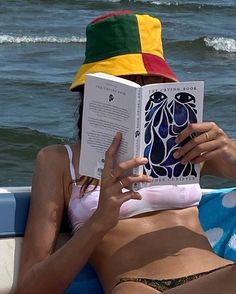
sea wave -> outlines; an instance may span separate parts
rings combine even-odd
[[[40,149],[46,146],[54,144],[67,144],[72,142],[69,139],[53,135],[51,135],[26,127],[16,127],[0,126],[0,151],[0,170],[2,171],[0,174],[0,186],[30,185],[32,176],[33,164],[35,160],[36,156]]]
[[[205,47],[205,49],[208,47],[212,48],[217,51],[232,53],[236,53],[236,40],[232,38],[218,37],[208,37],[207,36],[192,40],[178,41],[174,44],[182,47],[188,45],[188,49],[190,47],[200,48],[198,47]],[[43,37],[35,36],[36,37],[30,36],[20,36],[0,35],[0,44],[4,44],[39,43],[62,43],[60,44],[67,43],[86,43],[86,37],[79,37],[73,36],[69,37],[65,37],[47,36]]]
[[[205,37],[201,37],[194,40],[188,40],[171,42],[167,42],[166,47],[167,47],[171,50],[189,50],[201,52],[205,50],[213,50],[217,52],[228,53],[235,53],[236,51],[236,40],[232,38],[218,37],[213,37],[203,36]]]
[[[236,51],[236,40],[232,38],[216,37],[208,38],[210,37],[206,37],[205,36],[204,41],[207,47],[211,47],[215,49],[217,51],[222,51],[231,53],[235,53]]]
[[[179,6],[183,6],[187,7],[191,6],[202,7],[228,7],[233,5],[221,2],[223,3],[201,3],[192,1],[190,2],[184,2],[186,3],[176,1],[172,2],[164,1],[158,1],[148,0],[150,1],[145,1],[147,4],[147,2],[158,5]],[[139,1],[142,2],[144,1]]]
[[[23,149],[32,148],[33,145],[35,149],[41,147],[51,144],[63,143],[67,139],[65,138],[52,135],[51,135],[37,131],[27,127],[7,127],[1,126],[0,129],[1,145],[6,144],[7,148],[10,146],[15,146],[15,148],[19,149]]]
[[[1,149],[0,158],[0,170],[2,171],[0,174],[0,186],[27,186],[31,184],[32,173],[33,169],[33,164],[35,161],[36,156],[39,150],[44,147],[51,144],[60,144],[64,141],[61,138],[45,134],[29,128],[18,128],[4,127],[0,126],[0,151]]]
[[[169,9],[173,8],[174,9],[178,8],[179,9],[190,10],[199,9],[203,9],[210,10],[215,9],[232,8],[233,3],[226,3],[223,1],[221,2],[209,3],[206,1],[205,3],[201,3],[192,1],[183,3],[184,2],[178,1],[169,1],[149,0],[108,0],[108,2],[132,3],[141,4],[156,5],[160,8],[163,7],[168,7]]]
[[[39,43],[62,43],[60,44],[69,43],[84,43],[86,42],[86,38],[82,36],[73,36],[67,37],[49,36],[15,36],[9,35],[3,34],[5,35],[0,35],[0,44],[10,44]]]
[[[61,82],[57,81],[55,82],[51,80],[50,81],[40,80],[32,80],[30,74],[27,75],[29,76],[25,76],[25,72],[20,78],[18,75],[16,77],[12,75],[7,77],[5,74],[4,78],[1,78],[2,83],[7,87],[11,87],[14,82],[15,89],[16,88],[20,89],[21,88],[26,87],[35,91],[38,89],[43,90],[43,89],[47,89],[47,91],[55,90],[55,89],[59,90],[68,89],[70,85],[70,82]]]

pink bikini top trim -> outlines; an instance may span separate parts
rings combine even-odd
[[[154,186],[142,188],[138,191],[142,197],[141,201],[132,199],[124,203],[123,204],[120,209],[120,219],[130,218],[130,217],[147,212],[170,209],[184,208],[194,206],[198,206],[202,196],[202,192],[199,184],[190,184],[186,185],[174,185]],[[81,197],[81,186],[75,183],[75,173],[72,161],[72,151],[69,145],[64,145],[67,149],[70,161],[70,169],[72,180],[74,182],[71,197],[69,203],[68,212],[73,231],[76,231],[85,224],[88,219],[92,216],[98,205],[100,189],[99,186],[94,189],[93,185],[89,186],[87,191],[83,197]]]

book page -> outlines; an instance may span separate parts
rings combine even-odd
[[[134,153],[135,139],[135,126],[136,92],[141,87],[126,85],[117,81],[96,76],[97,75],[87,75],[84,99],[82,127],[82,137],[79,170],[80,174],[89,176],[100,179],[103,168],[105,157],[105,152],[110,145],[115,135],[118,131],[122,133],[122,141],[117,158],[118,162],[132,158]]]
[[[141,122],[142,128],[141,134],[142,142],[142,155],[149,159],[149,163],[144,166],[143,173],[150,175],[154,178],[153,184],[159,184],[163,185],[170,184],[187,184],[199,182],[200,165],[189,163],[184,165],[180,163],[180,159],[174,159],[173,153],[191,139],[188,138],[182,143],[178,145],[175,142],[177,135],[191,123],[201,122],[203,110],[203,97],[204,83],[200,81],[198,82],[184,82],[147,85],[142,88],[142,109],[143,113]]]

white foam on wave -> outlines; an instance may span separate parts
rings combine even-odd
[[[150,4],[157,5],[168,5],[166,6],[174,5],[178,6],[178,3],[163,2],[159,1],[150,1]]]
[[[86,38],[84,37],[79,37],[75,36],[67,37],[47,36],[41,36],[43,37],[37,36],[18,36],[4,35],[0,35],[0,44],[9,44],[16,43],[14,44],[29,43],[84,43],[86,42]]]
[[[236,40],[232,38],[216,37],[211,37],[213,38],[207,37],[206,38],[205,36],[204,41],[207,47],[212,47],[217,51],[223,51],[231,53],[235,53],[236,51]]]

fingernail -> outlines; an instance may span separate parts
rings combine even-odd
[[[141,159],[141,163],[142,163],[146,164],[148,161],[148,159],[144,157],[144,158]]]
[[[132,200],[133,199],[141,200],[142,198],[142,196],[137,192],[133,192],[131,196]]]
[[[177,150],[176,153],[175,151],[173,155],[174,157],[174,158],[178,159],[180,156],[180,154]]]
[[[138,193],[138,195],[136,194],[137,195],[137,199],[140,200],[142,200],[142,196]]]
[[[149,176],[148,175],[148,180],[147,178],[148,182],[152,182],[153,181],[153,177]]]
[[[187,163],[186,159],[182,159],[181,161],[181,165],[182,163],[183,165]]]

